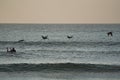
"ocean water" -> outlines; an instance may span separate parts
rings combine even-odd
[[[120,79],[119,74],[120,76],[120,25],[118,24],[0,24],[0,80],[118,80]],[[15,53],[11,53],[6,51],[7,46],[9,48],[15,48],[17,52]],[[113,36],[107,36],[107,32],[111,32],[109,31],[113,32]],[[41,35],[46,36],[47,34],[48,38],[49,39],[42,39]],[[73,36],[71,39],[67,38],[67,36]],[[25,41],[20,41],[20,40],[24,40]]]

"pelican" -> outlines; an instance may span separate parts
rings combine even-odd
[[[42,36],[44,35],[40,36],[43,38],[41,39],[45,39],[43,40],[48,39],[48,36]]]
[[[67,36],[68,40],[69,39],[73,38],[73,36]]]
[[[107,35],[109,36],[113,36],[113,33],[112,32],[108,32]]]

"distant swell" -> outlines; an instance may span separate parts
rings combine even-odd
[[[59,46],[58,45],[63,47],[64,46],[71,46],[74,47],[72,46],[79,47],[83,47],[81,46],[85,47],[85,46],[89,47],[93,46],[91,47],[102,46],[119,46],[120,44],[120,42],[81,42],[77,41],[79,42],[75,41],[37,41],[35,42],[31,41],[25,42],[11,41],[0,41],[1,48],[4,44],[5,45],[9,46],[7,45],[12,46],[20,46],[20,45],[24,46],[22,45],[27,46],[39,46],[43,47],[41,46],[51,47],[51,45],[55,46]]]
[[[6,43],[4,44],[8,43],[6,44],[18,43],[31,44],[36,44],[40,43],[40,44],[44,43],[49,44],[60,44],[67,43],[65,44],[69,43],[67,44],[72,43],[77,43],[75,44],[80,43],[88,43],[95,44],[95,43],[99,44],[104,43],[102,44],[107,43],[105,44],[112,43],[116,44],[120,43],[120,41],[113,42],[115,41],[111,42],[113,41],[109,41],[103,42],[104,41],[101,42],[97,41],[99,42],[94,41],[96,42],[92,41],[86,41],[88,42],[84,41],[86,42],[82,41],[25,41],[21,42],[17,41],[0,41],[0,43],[4,43],[2,44]]]
[[[68,63],[54,63],[40,64],[33,64],[22,63],[18,64],[0,64],[0,72],[7,72],[22,71],[71,71],[86,72],[116,72],[120,71],[120,66],[116,65],[110,65],[96,64],[82,64]]]

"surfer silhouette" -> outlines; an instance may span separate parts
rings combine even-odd
[[[10,50],[7,46],[7,52],[16,52],[15,48],[10,48]]]

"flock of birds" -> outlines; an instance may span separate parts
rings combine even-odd
[[[42,36],[41,36],[43,40],[49,39],[47,34],[45,37],[43,34]],[[112,32],[108,32],[107,35],[109,36],[113,36],[113,33]],[[73,35],[67,35],[68,40],[69,39],[73,38]],[[23,40],[19,40],[18,42],[24,42],[26,40],[21,39]]]
[[[48,39],[48,35],[46,36],[42,36],[44,35],[40,36],[43,38],[41,39],[45,39],[43,40]],[[108,32],[107,35],[109,36],[113,36],[113,33],[112,32]],[[67,35],[68,40],[69,39],[73,38],[73,36],[71,35]]]
[[[43,38],[41,39],[45,39],[43,40],[48,39],[48,35],[46,36],[42,36],[44,35],[40,36]],[[69,39],[73,38],[73,36],[67,36],[68,40]]]
[[[11,49],[7,48],[7,52],[13,52],[11,53],[16,52],[15,48],[9,48]],[[43,40],[44,40],[48,39],[48,35],[46,36],[42,36],[44,35],[41,36]],[[113,33],[112,32],[108,32],[107,35],[109,36],[113,36]],[[71,35],[67,35],[68,40],[69,39],[73,38],[73,36]],[[24,42],[26,40],[23,39],[21,40],[17,41],[19,42]]]
[[[49,39],[47,34],[47,36],[42,36],[44,35],[41,36],[43,40]],[[66,37],[69,39],[73,38],[72,34],[70,37],[70,35]],[[19,42],[24,42],[26,40],[23,39],[21,40],[17,41]]]

